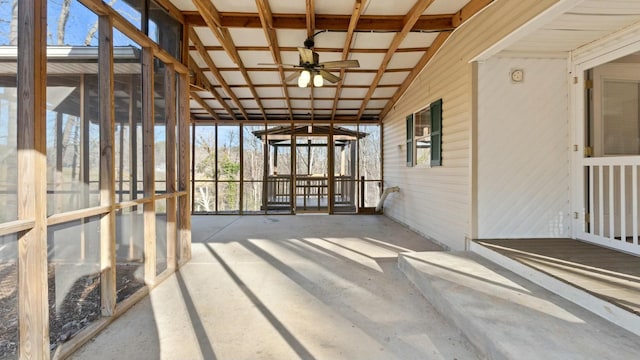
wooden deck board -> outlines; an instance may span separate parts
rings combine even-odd
[[[558,279],[587,291],[618,306],[640,315],[640,257],[577,240],[567,239],[497,239],[493,240],[476,240],[476,242],[512,259],[543,272]]]

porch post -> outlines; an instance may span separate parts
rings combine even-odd
[[[18,66],[17,70],[18,116],[18,155],[18,219],[33,221],[33,227],[29,230],[19,233],[18,274],[18,283],[19,355],[21,359],[50,359],[47,266],[47,224],[46,167],[46,57],[46,0],[19,0],[18,5]]]

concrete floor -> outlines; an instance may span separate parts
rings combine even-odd
[[[176,274],[172,276],[75,354],[72,359],[423,359],[478,359],[476,351],[465,338],[430,305],[397,269],[398,252],[439,250],[438,246],[383,216],[308,216],[202,216],[193,218],[193,259]]]

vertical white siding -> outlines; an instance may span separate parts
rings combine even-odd
[[[496,0],[485,10],[470,20],[454,32],[384,120],[384,166],[385,186],[400,186],[400,192],[392,195],[385,204],[385,214],[453,249],[465,249],[465,238],[470,237],[470,208],[471,204],[470,183],[470,129],[473,116],[472,109],[472,94],[473,84],[471,59],[490,46],[556,2],[556,0],[522,1]],[[405,116],[422,108],[438,98],[443,98],[443,166],[432,168],[409,168],[405,166]]]
[[[570,233],[570,175],[568,109],[568,86],[567,59],[494,58],[479,65],[478,78],[478,138],[477,143],[478,159],[477,176],[478,238],[567,237]],[[524,69],[524,82],[512,84],[509,74],[513,68]]]

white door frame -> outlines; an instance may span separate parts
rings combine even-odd
[[[612,245],[605,241],[601,242],[597,239],[592,239],[584,231],[585,227],[584,180],[584,170],[585,159],[583,155],[585,146],[584,136],[585,126],[585,101],[584,97],[585,81],[584,75],[586,70],[636,52],[640,52],[640,23],[606,37],[572,52],[570,59],[571,78],[570,95],[570,115],[572,131],[571,161],[572,165],[572,199],[571,203],[573,217],[572,222],[572,237],[594,241],[606,246]],[[625,251],[636,252],[636,248],[624,246],[627,244],[622,244],[623,248],[616,246],[616,248]]]

